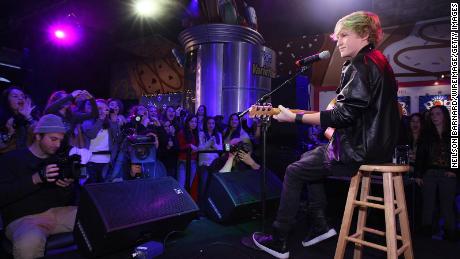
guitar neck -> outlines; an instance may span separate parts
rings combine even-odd
[[[279,108],[275,108],[270,106],[253,106],[249,112],[249,115],[252,119],[252,117],[265,116],[271,116],[279,114],[281,112]],[[308,114],[315,113],[315,111],[309,111],[297,109],[290,109],[290,111],[296,114],[302,113],[300,114]]]
[[[309,114],[316,113],[316,111],[310,111],[298,109],[288,109],[292,112],[296,114]],[[267,114],[269,114],[271,116],[279,114],[281,112],[279,108],[272,108],[272,110],[267,112]]]

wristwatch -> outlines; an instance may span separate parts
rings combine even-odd
[[[304,114],[298,113],[297,115],[296,113],[295,119],[295,123],[299,125],[303,124],[302,119]]]

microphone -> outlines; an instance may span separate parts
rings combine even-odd
[[[295,64],[298,66],[305,66],[313,63],[318,61],[330,58],[330,52],[328,51],[323,51],[321,52],[304,58],[296,61]]]

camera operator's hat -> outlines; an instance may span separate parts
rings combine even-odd
[[[52,114],[47,114],[43,116],[42,116],[35,126],[34,133],[66,133],[66,129],[64,124],[62,120],[59,116]]]

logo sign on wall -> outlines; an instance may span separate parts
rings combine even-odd
[[[411,114],[410,105],[410,96],[398,96],[398,101],[401,106],[402,110],[404,116],[409,116],[407,115]]]
[[[451,106],[451,96],[449,95],[428,95],[424,96],[419,96],[419,112],[423,112],[430,109],[430,108],[434,106],[441,105],[446,106],[449,110],[450,112]]]

